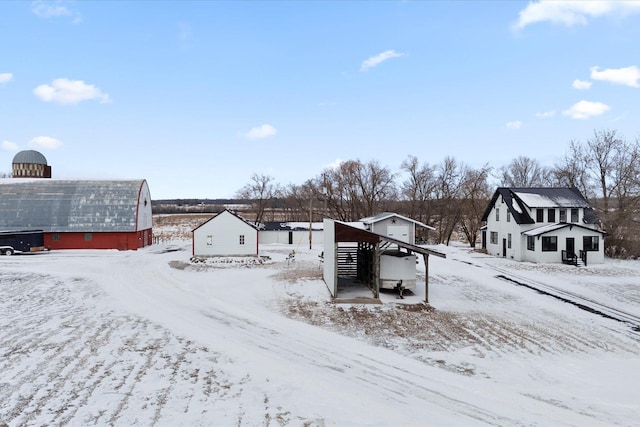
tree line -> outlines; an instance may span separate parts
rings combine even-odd
[[[602,228],[606,231],[605,246],[608,255],[618,257],[638,257],[640,253],[640,139],[628,140],[615,130],[595,130],[592,137],[584,141],[571,140],[564,155],[552,166],[544,166],[536,159],[525,156],[516,157],[508,165],[495,169],[487,163],[479,167],[473,167],[450,156],[437,163],[422,162],[415,155],[409,155],[400,166],[400,172],[395,172],[375,159],[364,162],[358,159],[345,161],[335,168],[327,168],[318,175],[301,184],[281,185],[267,174],[253,174],[249,182],[238,191],[236,197],[250,201],[256,223],[272,220],[287,221],[319,221],[324,217],[345,221],[354,221],[386,211],[392,211],[436,227],[427,237],[431,242],[448,244],[453,238],[464,237],[471,247],[475,247],[480,235],[481,218],[497,186],[514,187],[577,187],[599,215]]]

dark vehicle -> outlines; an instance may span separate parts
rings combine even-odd
[[[37,252],[46,250],[44,243],[44,235],[43,230],[22,230],[20,231],[0,231],[0,255],[11,255],[15,253],[26,253]]]

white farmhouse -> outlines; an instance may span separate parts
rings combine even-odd
[[[604,262],[604,232],[598,228],[599,220],[592,208],[577,188],[509,188],[501,187],[496,190],[482,218],[487,223],[483,233],[483,247],[490,254],[520,261],[543,263],[553,263],[588,264]]]
[[[193,230],[192,249],[193,256],[199,257],[222,256],[258,256],[258,229],[252,224],[229,210],[224,210],[219,213]]]

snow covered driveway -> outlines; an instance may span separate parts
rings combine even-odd
[[[174,251],[167,252],[156,246],[135,252],[99,251],[66,251],[0,259],[0,424],[19,425],[558,425],[632,425],[640,408],[634,394],[638,380],[640,346],[621,326],[534,296],[531,303],[525,290],[508,288],[473,267],[456,265],[452,259],[432,264],[432,311],[400,310],[392,303],[374,307],[338,307],[328,301],[328,291],[315,275],[317,251],[299,254],[296,266],[283,262],[285,251],[272,250],[272,265],[210,268],[190,264],[187,244]],[[399,323],[406,330],[410,319],[415,325],[410,333],[398,334]],[[300,280],[290,279],[291,271],[299,271]]]

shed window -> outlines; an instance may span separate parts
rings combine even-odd
[[[84,233],[84,241],[92,241],[92,233]]]
[[[208,246],[212,246],[213,244],[213,236],[211,235],[207,235],[206,238],[206,245]]]
[[[245,243],[245,235],[240,235],[239,238],[239,243],[240,245],[244,245]]]
[[[58,233],[53,233],[52,236],[52,240],[55,241],[60,241],[61,239],[60,234]]]
[[[559,221],[563,223],[565,223],[567,220],[567,214],[566,209],[560,209],[559,212]]]
[[[599,251],[599,236],[584,236],[583,239],[583,250],[588,251]]]
[[[555,209],[551,208],[549,209],[548,210],[548,222],[555,222],[556,213]]]
[[[490,243],[493,244],[497,244],[498,242],[498,233],[493,231],[491,232],[490,233]]]
[[[527,249],[533,251],[535,250],[535,236],[527,236]]]
[[[536,208],[536,222],[544,222],[544,209],[542,209],[538,208],[537,210]]]
[[[557,251],[557,236],[543,236],[542,239],[542,252],[553,251],[553,252]]]

